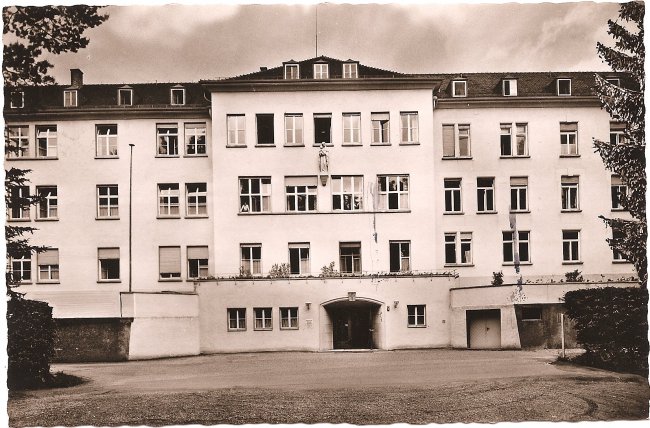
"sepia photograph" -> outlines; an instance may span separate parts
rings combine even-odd
[[[345,424],[358,425],[617,421],[642,426],[649,420],[646,177],[644,2],[495,3],[453,2],[252,3],[230,2],[82,4],[14,1],[3,6],[3,37],[6,294],[6,411],[2,423],[12,427]]]

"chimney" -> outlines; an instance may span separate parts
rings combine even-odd
[[[260,69],[260,71],[266,71],[269,69],[266,67],[261,66]]]
[[[70,69],[71,77],[71,86],[79,88],[83,85],[83,72],[79,69]]]

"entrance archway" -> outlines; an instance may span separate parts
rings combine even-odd
[[[323,305],[323,306],[331,324],[331,349],[374,349],[379,348],[381,341],[379,337],[381,325],[381,320],[380,313],[381,303],[374,301],[357,299],[352,301],[340,299]]]

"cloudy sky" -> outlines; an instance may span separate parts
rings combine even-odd
[[[390,4],[322,4],[318,6],[318,54],[343,59],[355,59],[367,65],[403,72],[422,73],[494,71],[595,71],[608,69],[596,55],[595,41],[609,41],[606,22],[608,18],[617,18],[617,3],[578,2],[553,4]],[[233,76],[258,70],[260,66],[274,67],[289,59],[301,60],[316,56],[315,31],[316,5],[251,5],[221,4],[195,6],[181,5],[113,6],[102,9],[111,16],[104,24],[87,32],[91,40],[89,47],[75,54],[65,54],[49,58],[55,66],[53,74],[59,83],[69,83],[69,68],[83,69],[86,83],[107,83],[168,81],[196,81],[201,79]]]

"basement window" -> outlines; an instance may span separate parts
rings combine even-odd
[[[542,308],[540,307],[523,307],[522,310],[522,321],[541,321],[542,319]]]

